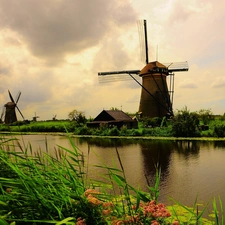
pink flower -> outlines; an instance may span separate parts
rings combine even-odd
[[[77,220],[76,225],[86,225],[85,219],[82,219],[80,216]]]
[[[102,210],[102,214],[107,216],[108,215],[112,214],[111,213],[111,210],[109,209],[105,210]]]
[[[160,225],[156,220],[152,220],[154,221],[151,221],[151,225]]]
[[[93,205],[97,206],[103,204],[101,203],[103,202],[98,199],[90,195],[87,197],[88,202],[89,202]]]

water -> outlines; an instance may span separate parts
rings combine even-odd
[[[198,202],[205,204],[212,201],[213,198],[220,196],[225,205],[225,141],[219,141],[215,142],[211,141],[184,141],[133,139],[110,139],[88,138],[73,138],[73,142],[84,154],[89,161],[88,173],[90,177],[101,179],[101,175],[106,172],[92,165],[103,165],[104,162],[107,166],[120,168],[120,166],[116,152],[117,147],[123,165],[128,183],[136,188],[140,187],[143,191],[148,191],[147,184],[154,185],[155,166],[158,162],[161,166],[160,201],[167,204],[171,203],[170,197],[185,205],[192,206],[198,196]],[[33,151],[39,150],[48,151],[52,154],[57,150],[59,145],[72,150],[72,148],[67,137],[54,135],[26,135],[22,136],[17,136],[23,146],[28,146],[28,143],[31,143]]]

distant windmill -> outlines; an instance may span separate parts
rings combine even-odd
[[[172,106],[173,104],[174,82],[174,72],[188,71],[188,62],[170,63],[163,64],[157,61],[151,62],[148,61],[148,54],[147,31],[147,27],[146,20],[143,21],[144,33],[145,57],[146,66],[141,70],[127,70],[121,71],[103,72],[99,72],[97,76],[106,78],[105,80],[111,81],[115,78],[117,80],[122,80],[124,79],[120,76],[124,76],[120,74],[128,74],[134,80],[142,87],[139,108],[138,114],[139,113],[141,117],[160,117],[169,116],[173,115],[173,110]],[[142,85],[136,78],[132,75],[139,75],[142,79]],[[169,90],[166,80],[167,76],[170,76],[170,81]]]
[[[35,122],[38,120],[36,119],[40,117],[36,115],[36,111],[35,113],[35,117],[34,115],[33,120]]]
[[[20,114],[24,121],[24,117],[17,105],[18,102],[21,95],[21,92],[19,92],[17,96],[16,100],[15,102],[9,90],[8,91],[11,102],[6,103],[4,106],[5,107],[3,111],[1,116],[1,120],[2,120],[5,113],[4,123],[6,124],[10,124],[17,121],[16,110],[16,109],[18,110]]]

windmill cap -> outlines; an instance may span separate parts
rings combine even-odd
[[[164,65],[158,62],[159,61],[153,61],[155,62],[151,62],[146,65],[140,72],[139,76],[142,76],[146,74],[153,73],[161,73],[168,74],[168,68]]]
[[[9,102],[4,105],[5,106],[9,107],[13,107],[17,104],[13,102]]]

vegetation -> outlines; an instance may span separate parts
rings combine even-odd
[[[195,112],[191,112],[187,110],[187,108],[182,109],[184,110],[179,110],[176,114],[173,119],[172,128],[172,132],[175,137],[193,137],[200,136],[199,126],[200,122],[200,116]]]
[[[192,209],[182,205],[177,202],[174,206],[167,207],[162,203],[158,202],[159,192],[160,170],[156,165],[156,170],[155,183],[153,187],[149,187],[149,193],[138,190],[131,186],[126,181],[126,177],[118,150],[117,153],[117,158],[120,164],[120,169],[108,167],[107,165],[97,165],[97,167],[102,169],[104,174],[105,182],[96,181],[88,179],[88,159],[84,159],[83,154],[75,147],[71,139],[72,150],[60,147],[56,155],[52,156],[44,152],[33,152],[32,146],[24,148],[19,144],[21,152],[15,152],[12,145],[7,144],[9,140],[1,138],[0,147],[0,225],[7,225],[57,224],[90,225],[105,225],[110,224],[115,225],[119,224],[123,225],[128,224],[138,225],[181,224],[213,224],[224,224],[224,219],[219,213],[223,214],[223,208],[222,203],[219,199],[219,208],[216,200],[213,201],[214,217],[213,222],[203,218],[203,214],[206,208],[199,210],[196,202]]]
[[[85,124],[87,120],[84,114],[85,113],[77,110],[75,110],[71,111],[68,115],[68,118],[72,121],[76,121],[76,122],[78,125]]]
[[[210,110],[201,110],[197,112],[191,112],[185,107],[182,109],[176,111],[172,119],[154,117],[156,118],[143,118],[139,120],[137,129],[128,129],[125,125],[119,128],[115,126],[114,127],[110,127],[105,124],[100,125],[100,127],[96,128],[92,128],[88,127],[87,122],[93,121],[91,118],[87,120],[84,114],[85,113],[75,110],[69,113],[68,118],[70,119],[61,121],[59,120],[46,121],[23,123],[25,122],[18,122],[8,125],[0,124],[0,132],[6,131],[15,132],[63,132],[67,131],[75,134],[76,135],[86,135],[109,136],[133,136],[178,137],[214,137],[218,138],[225,137],[225,114],[221,116],[214,116]]]

